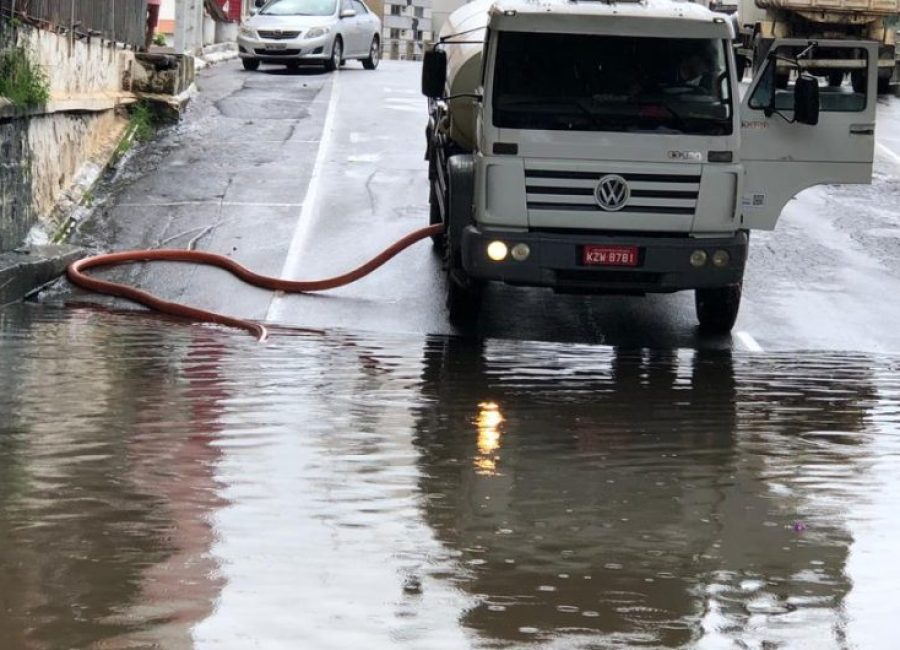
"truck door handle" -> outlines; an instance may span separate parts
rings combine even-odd
[[[875,128],[875,124],[853,124],[855,125],[850,125],[849,130],[850,134],[855,135],[874,135]]]

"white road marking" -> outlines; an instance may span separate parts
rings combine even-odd
[[[900,155],[899,155],[885,145],[879,142],[880,143],[876,143],[877,148],[885,155],[889,158],[896,164],[900,164]]]
[[[296,279],[301,264],[302,254],[305,248],[318,205],[319,189],[327,155],[329,151],[334,131],[334,124],[340,91],[340,74],[334,74],[332,78],[332,89],[317,153],[312,172],[294,233],[280,277],[284,279]],[[281,318],[284,292],[276,292],[267,311],[266,320],[270,322]]]
[[[747,332],[743,331],[740,331],[733,333],[732,337],[740,346],[740,347],[746,351],[758,353],[764,351],[760,344],[756,341],[754,337]]]

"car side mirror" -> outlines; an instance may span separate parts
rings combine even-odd
[[[443,96],[446,83],[447,69],[447,53],[443,50],[436,50],[432,49],[424,53],[423,61],[421,86],[423,95],[433,99],[439,98]]]
[[[794,89],[794,121],[800,123],[810,125],[817,125],[819,120],[820,103],[819,102],[819,87],[818,80],[814,77],[808,74],[800,74],[796,81]]]
[[[341,19],[354,17],[358,14],[355,10],[351,9],[346,9],[341,11],[340,16]]]

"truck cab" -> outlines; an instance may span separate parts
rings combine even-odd
[[[773,229],[784,204],[801,189],[822,182],[869,182],[874,142],[874,50],[863,42],[821,43],[779,41],[742,98],[733,55],[734,30],[729,18],[693,3],[658,0],[625,3],[500,1],[483,6],[483,25],[464,34],[445,33],[423,64],[423,89],[430,97],[428,147],[433,223],[445,223],[444,250],[451,318],[466,318],[476,313],[486,281],[549,288],[555,291],[636,295],[693,290],[700,327],[711,332],[729,332],[737,315],[751,229]],[[820,87],[824,71],[815,64],[820,46],[833,58],[837,46],[861,56],[870,82],[866,90]],[[460,93],[459,80],[477,53],[478,73]],[[794,71],[787,85],[775,81],[786,60]],[[469,26],[479,14],[469,5]]]

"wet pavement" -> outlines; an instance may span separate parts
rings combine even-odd
[[[599,299],[512,288],[491,288],[487,314],[469,331],[447,325],[440,261],[423,243],[358,284],[322,296],[283,296],[246,287],[218,271],[171,264],[137,265],[113,274],[171,299],[286,326],[263,345],[243,333],[154,316],[121,302],[94,298],[60,283],[35,301],[0,311],[0,648],[631,648],[893,648],[900,566],[894,561],[900,479],[900,361],[896,197],[900,192],[900,99],[882,97],[874,186],[815,188],[790,203],[776,233],[754,234],[742,313],[733,337],[701,337],[695,329],[691,295]],[[92,248],[191,247],[224,253],[262,273],[305,279],[340,273],[426,221],[427,189],[422,150],[424,111],[414,64],[386,62],[373,74],[351,63],[336,76],[309,71],[244,73],[235,62],[203,71],[200,93],[183,122],[140,149],[110,176],[76,242]]]
[[[900,431],[900,359],[857,354],[757,354],[723,351],[627,351],[606,347],[518,341],[297,331],[260,346],[243,334],[135,315],[21,305],[0,311],[2,375],[0,443],[0,637],[8,648],[249,648],[612,648],[616,647],[891,648],[900,566],[894,560]]]

